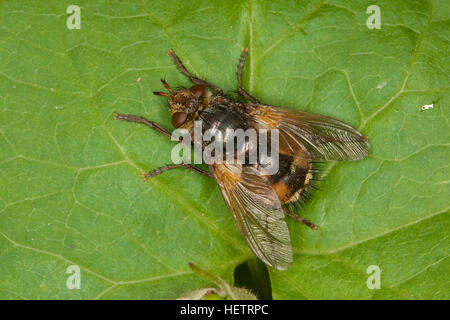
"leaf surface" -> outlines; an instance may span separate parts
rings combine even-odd
[[[368,1],[237,1],[226,4],[207,1],[81,1],[81,30],[66,29],[68,1],[6,1],[0,2],[0,236],[0,298],[47,299],[114,299],[173,299],[183,293],[212,285],[192,274],[187,263],[192,262],[231,281],[234,267],[252,256],[236,228],[213,180],[184,170],[169,171],[144,183],[140,174],[170,163],[171,141],[143,126],[114,121],[114,111],[142,115],[170,129],[171,125],[165,101],[151,92],[162,89],[159,79],[164,77],[173,87],[190,83],[175,69],[166,53],[173,48],[191,72],[229,91],[237,90],[236,68],[242,46],[251,49],[244,71],[244,87],[264,103],[329,115],[352,125],[368,136],[372,149],[368,160],[325,164],[319,188],[301,214],[319,225],[317,232],[289,220],[295,260],[289,270],[281,272],[270,270],[274,299],[437,299],[449,299],[449,142],[449,5],[447,1],[378,1],[381,12],[381,30],[366,27]],[[81,268],[81,290],[68,290],[66,269],[73,264]],[[381,290],[368,290],[366,269],[373,264],[381,269]],[[426,104],[434,107],[419,111]]]

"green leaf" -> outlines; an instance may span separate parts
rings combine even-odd
[[[266,104],[285,106],[331,116],[351,124],[369,137],[373,152],[363,161],[325,164],[320,189],[302,211],[302,215],[320,226],[316,232],[288,219],[294,250],[294,264],[285,272],[270,270],[274,299],[412,299],[449,299],[449,150],[449,1],[376,1],[381,11],[381,29],[367,29],[367,8],[373,1],[173,1],[77,1],[81,9],[81,30],[66,28],[67,8],[73,1],[4,1],[0,2],[0,298],[47,299],[175,298],[186,292],[208,287],[212,284],[194,275],[187,265],[192,262],[232,283],[234,267],[253,256],[241,237],[213,180],[184,170],[172,170],[143,183],[142,173],[170,163],[171,141],[143,126],[114,121],[114,111],[141,115],[171,129],[170,119],[164,99],[151,93],[162,88],[159,79],[163,77],[173,86],[190,84],[176,69],[165,53],[173,48],[191,72],[228,90],[237,90],[236,68],[242,46],[251,48],[244,74],[244,87]],[[66,269],[73,264],[81,267],[80,289],[68,289]],[[369,290],[366,284],[370,264],[381,268],[381,289]],[[421,112],[424,104],[434,106]]]

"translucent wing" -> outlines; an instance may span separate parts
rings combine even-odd
[[[256,169],[252,167],[243,167],[225,163],[212,165],[212,169],[222,194],[239,230],[250,248],[257,257],[270,266],[280,270],[287,269],[292,261],[292,251],[289,231],[284,218],[284,213],[277,196],[267,178]]]
[[[258,128],[272,129],[279,129],[279,141],[280,149],[295,155],[297,150],[306,147],[310,153],[313,160],[357,160],[365,158],[368,155],[370,148],[366,137],[350,126],[338,120],[326,116],[308,113],[306,112],[262,105],[254,106],[253,115],[256,124]]]

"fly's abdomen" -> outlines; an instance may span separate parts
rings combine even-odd
[[[306,161],[307,154],[303,155],[296,155],[296,157],[280,153],[279,156],[279,168],[278,173],[268,176],[269,180],[279,199],[282,204],[294,203],[301,199],[303,194],[307,190],[311,183],[313,178],[312,165],[311,161]]]

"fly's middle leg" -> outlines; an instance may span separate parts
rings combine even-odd
[[[148,120],[142,117],[133,115],[116,113],[115,121],[116,120],[121,120],[131,122],[142,123],[148,126],[153,129],[154,129],[170,138],[171,138],[171,133],[166,130],[156,123]]]
[[[171,133],[166,130],[156,123],[139,116],[125,114],[121,114],[117,113],[115,119],[117,120],[121,120],[130,122],[141,123],[146,125],[153,129],[154,129],[170,138],[171,138]],[[168,165],[154,170],[147,173],[143,174],[145,181],[152,177],[161,173],[165,171],[177,168],[185,168],[195,172],[206,176],[213,177],[212,174],[197,167],[190,164],[175,164],[173,165]]]

